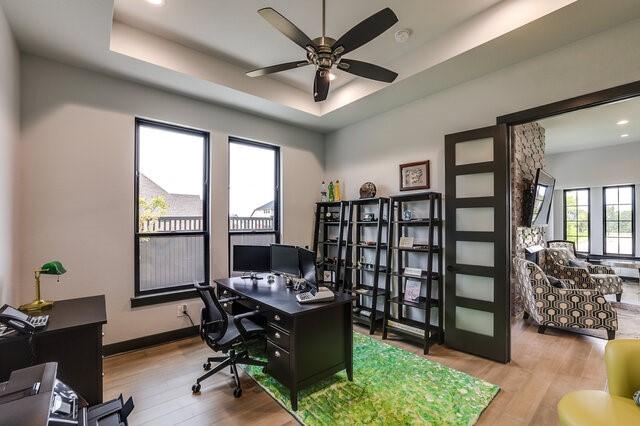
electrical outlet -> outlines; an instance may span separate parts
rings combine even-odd
[[[188,311],[187,305],[185,304],[180,304],[182,305],[178,305],[178,310],[177,317],[183,317]]]

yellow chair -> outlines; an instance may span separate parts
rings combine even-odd
[[[640,390],[640,339],[621,339],[610,341],[607,345],[605,351],[605,361],[607,369],[608,387],[609,392],[590,390],[575,391],[564,396],[557,405],[560,423],[564,426],[591,426],[640,425],[640,407],[634,404],[633,393]]]

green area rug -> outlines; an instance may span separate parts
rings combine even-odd
[[[298,411],[292,413],[289,398],[289,391],[276,380],[263,373],[261,367],[247,366],[246,371],[263,388],[302,423],[308,425],[349,425],[368,424],[411,425],[416,424],[439,425],[473,425],[500,389],[498,386],[358,333],[354,331],[354,382],[348,381],[344,371],[299,392]]]

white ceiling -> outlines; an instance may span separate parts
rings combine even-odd
[[[239,1],[217,0],[167,0],[164,7],[155,7],[142,0],[114,0],[114,20],[226,60],[249,70],[284,62],[304,60],[306,52],[285,37],[258,15],[257,10],[264,7],[273,7],[296,25],[312,39],[321,35],[321,0],[245,0]],[[351,53],[347,57],[386,66],[396,59],[500,1],[496,0],[457,0],[449,3],[439,0],[326,0],[326,35],[336,39],[365,18],[386,7],[391,7],[400,20],[394,27],[363,47]],[[312,89],[315,70],[310,67],[278,73],[275,77],[309,93]],[[400,44],[395,41],[394,32],[402,28],[411,28],[412,34],[408,42]],[[331,83],[334,90],[356,77],[337,70],[338,78]]]
[[[640,98],[636,97],[625,101],[612,103],[555,116],[537,121],[545,130],[545,152],[551,154],[600,148],[628,143],[640,143]],[[616,124],[622,120],[628,120],[627,124]],[[621,137],[624,133],[628,137]]]
[[[285,80],[267,77],[249,78],[244,74],[248,69],[296,59],[300,49],[268,25],[256,12],[259,7],[272,6],[289,18],[313,38],[320,30],[320,0],[246,0],[238,1],[206,0],[166,0],[166,7],[156,8],[141,0],[55,0],[0,0],[0,4],[22,51],[178,93],[324,132],[331,131],[497,70],[631,20],[640,18],[640,0],[620,0],[605,2],[598,0],[473,0],[440,1],[436,0],[327,0],[327,33],[336,37],[364,18],[390,4],[401,21],[379,38],[347,56],[376,63],[398,72],[400,77],[391,85],[360,78],[347,81],[342,72],[325,102],[314,103],[311,95],[309,70],[293,70]],[[395,44],[392,32],[405,26],[415,31],[407,45]]]

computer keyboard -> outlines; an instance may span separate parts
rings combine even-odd
[[[332,291],[325,287],[320,287],[318,291],[315,292],[311,291],[300,293],[296,297],[299,303],[303,304],[306,303],[314,303],[321,302],[330,301],[334,300],[335,296]]]

